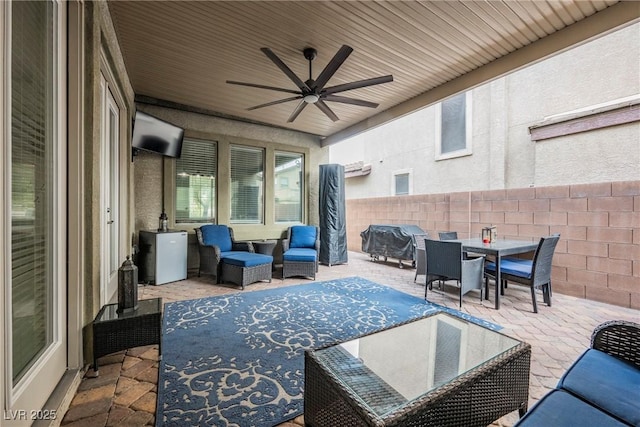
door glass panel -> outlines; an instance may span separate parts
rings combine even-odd
[[[119,167],[118,160],[118,146],[119,142],[118,133],[118,112],[114,109],[117,107],[110,96],[109,115],[108,121],[109,131],[109,146],[110,166],[109,170],[110,180],[110,191],[108,196],[110,199],[110,214],[108,231],[110,244],[109,255],[109,273],[114,274],[119,267],[118,252],[118,214],[119,216],[118,201],[119,175],[118,171]]]
[[[12,332],[12,380],[15,385],[52,341],[53,312],[52,307],[53,282],[54,204],[56,193],[54,175],[55,143],[55,130],[53,113],[54,93],[52,82],[54,78],[53,55],[53,4],[49,2],[12,2],[11,137],[11,310]]]

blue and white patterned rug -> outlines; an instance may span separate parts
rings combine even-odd
[[[253,427],[272,426],[294,418],[303,413],[304,351],[333,342],[346,340],[435,311],[448,311],[497,331],[499,326],[451,309],[437,305],[359,277],[353,277],[332,281],[316,282],[264,291],[245,292],[166,304],[164,310],[162,354],[158,387],[157,426],[224,426]]]

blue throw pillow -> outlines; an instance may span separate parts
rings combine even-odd
[[[229,230],[227,226],[223,225],[206,225],[201,227],[204,245],[214,245],[219,247],[221,252],[231,251],[232,247],[232,243]]]
[[[290,248],[314,248],[316,240],[316,228],[313,226],[292,226],[291,229],[291,237]]]

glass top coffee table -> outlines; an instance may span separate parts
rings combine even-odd
[[[410,425],[423,426],[486,426],[502,416],[518,409],[521,416],[527,409],[531,350],[529,345],[492,330],[449,314],[441,312],[352,340],[306,352],[305,360],[304,420],[308,426]]]

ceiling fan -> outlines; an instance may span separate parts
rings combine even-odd
[[[297,100],[301,100],[288,119],[289,123],[294,121],[308,104],[314,104],[328,117],[334,122],[339,120],[335,113],[328,107],[325,101],[336,102],[372,108],[376,108],[379,104],[373,102],[336,95],[338,93],[393,81],[393,75],[382,76],[328,87],[324,87],[342,64],[353,51],[351,47],[343,45],[314,81],[312,74],[312,62],[317,56],[316,49],[308,47],[303,50],[303,55],[309,62],[309,77],[308,81],[302,81],[270,48],[261,48],[262,52],[284,72],[299,90],[295,90],[257,84],[226,80],[226,83],[294,94],[294,96],[251,107],[246,110],[252,110]]]

